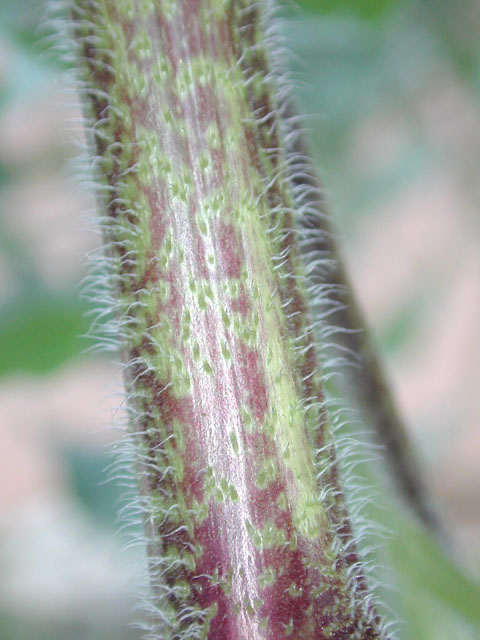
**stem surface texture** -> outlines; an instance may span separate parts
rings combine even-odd
[[[106,256],[115,300],[114,311],[123,355],[141,498],[140,503],[146,533],[151,585],[151,637],[174,639],[257,640],[369,639],[386,637],[366,586],[341,491],[333,435],[327,419],[297,245],[296,218],[289,159],[283,142],[289,131],[281,116],[281,102],[265,34],[266,12],[260,3],[232,0],[77,0],[72,11],[87,117],[91,124],[100,192]]]

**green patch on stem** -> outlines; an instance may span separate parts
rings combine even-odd
[[[274,566],[267,566],[263,572],[259,574],[258,579],[258,584],[261,590],[265,589],[266,587],[273,586],[276,580],[276,572]]]
[[[260,468],[256,476],[256,482],[257,486],[261,489],[266,489],[270,484],[274,482],[278,475],[278,471],[276,461],[271,458],[267,458],[261,461]]]

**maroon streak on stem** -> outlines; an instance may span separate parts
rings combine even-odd
[[[93,142],[98,157],[97,173],[102,189],[103,225],[124,359],[150,566],[153,637],[176,639],[245,640],[386,638],[368,592],[353,539],[339,480],[333,435],[327,420],[302,280],[303,274],[296,240],[294,206],[274,76],[269,71],[262,4],[238,0],[77,0],[73,14],[87,114],[93,125]]]

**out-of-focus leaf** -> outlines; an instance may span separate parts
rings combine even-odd
[[[423,276],[419,274],[417,282],[411,288],[405,300],[401,301],[391,309],[392,314],[385,324],[378,332],[380,349],[385,353],[391,353],[403,348],[421,328],[426,326],[431,315],[432,307],[441,292],[441,288],[429,279],[428,275]]]
[[[397,572],[405,586],[407,599],[412,590],[427,595],[438,603],[438,608],[446,607],[449,611],[473,626],[476,630],[480,637],[480,585],[462,571],[439,545],[417,524],[408,519],[393,516],[389,526],[395,523],[396,527],[395,534],[390,545],[390,554]]]
[[[9,37],[14,39],[23,50],[38,55],[39,49],[39,42],[41,42],[45,34],[39,29],[39,25],[46,17],[47,0],[3,0],[0,4],[0,27],[3,32],[8,33]]]
[[[382,348],[387,352],[394,352],[401,348],[405,345],[416,330],[418,326],[419,317],[422,311],[422,306],[415,304],[410,304],[395,313],[389,324],[383,330],[380,331],[379,342]]]
[[[378,18],[384,15],[393,8],[399,5],[399,0],[338,0],[333,2],[332,0],[298,0],[298,4],[302,7],[311,11],[322,14],[341,13],[349,13],[357,16],[363,19],[373,19]]]
[[[386,482],[382,463],[365,462],[365,458],[372,454],[364,432],[369,426],[344,424],[339,431],[349,439],[353,435],[357,441],[363,440],[363,445],[352,447],[348,453],[350,465],[355,459],[355,486],[369,487],[364,492],[370,499],[365,500],[363,512],[366,522],[374,523],[374,532],[362,541],[366,548],[374,549],[371,559],[375,566],[381,567],[378,577],[383,585],[380,589],[381,598],[393,612],[393,618],[402,623],[398,626],[398,637],[403,640],[477,640],[480,636],[480,584],[465,572],[434,537],[403,507],[395,496],[392,485]],[[333,378],[329,386],[329,396],[338,396],[338,389]]]
[[[0,190],[4,184],[8,183],[8,182],[11,178],[10,171],[8,166],[1,162],[0,163]],[[0,94],[0,109],[1,107],[1,92]]]
[[[388,497],[384,487],[377,482],[378,497],[367,508],[370,519],[389,531],[383,546],[379,551],[376,561],[387,566],[394,577],[394,590],[386,595],[397,617],[402,623],[399,629],[400,637],[409,640],[474,640],[480,637],[480,584],[465,573],[430,534],[392,499]],[[371,473],[362,471],[362,475],[372,477]]]
[[[91,616],[84,616],[80,610],[76,616],[59,614],[58,619],[52,620],[47,616],[37,615],[30,611],[24,612],[22,616],[15,616],[11,611],[5,612],[0,610],[0,636],[2,640],[104,640],[112,638],[119,640],[139,640],[143,635],[140,630],[132,628],[128,614],[128,610],[116,611],[102,611],[100,615],[97,611],[92,612]]]
[[[47,90],[53,91],[56,71],[49,62],[47,56],[41,56],[38,50],[27,51],[12,38],[12,33],[8,32],[4,38],[8,46],[9,58],[9,64],[3,72],[2,77],[0,100],[0,106],[7,104],[11,105],[16,101],[20,102],[30,100],[40,92]],[[4,35],[0,31],[0,36]]]
[[[106,481],[108,477],[107,469],[114,463],[114,455],[77,448],[70,447],[61,452],[62,461],[68,474],[71,488],[75,496],[93,519],[104,525],[115,527],[122,498],[124,492],[118,481],[113,479]]]
[[[45,372],[61,364],[68,359],[78,355],[87,348],[90,342],[80,337],[88,332],[90,323],[85,316],[89,306],[79,301],[73,294],[57,295],[40,294],[31,296],[25,295],[0,310],[0,376],[14,371],[37,372]]]

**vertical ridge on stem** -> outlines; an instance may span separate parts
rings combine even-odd
[[[295,207],[275,73],[271,71],[265,31],[266,10],[262,3],[239,0],[75,0],[72,10],[72,28],[78,48],[86,114],[92,126],[92,144],[96,150],[106,255],[109,262],[125,372],[148,552],[151,587],[152,637],[245,640],[387,638],[368,591],[350,525],[341,488],[332,429],[327,418],[307,302],[297,237]]]

